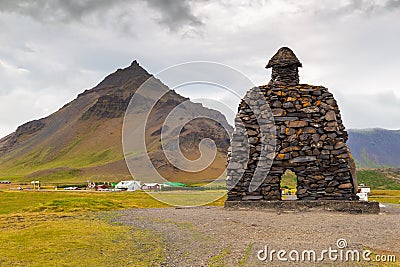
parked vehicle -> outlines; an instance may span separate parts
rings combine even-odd
[[[65,188],[63,189],[65,190],[81,190],[77,187],[67,187]]]

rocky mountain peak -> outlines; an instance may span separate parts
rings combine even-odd
[[[45,118],[27,123],[19,127],[16,132],[0,139],[0,173],[9,175],[23,177],[29,181],[34,178],[40,180],[50,174],[55,177],[65,177],[65,170],[73,170],[84,181],[88,179],[107,179],[120,180],[130,176],[124,157],[121,139],[123,121],[125,112],[132,97],[146,80],[153,77],[134,60],[130,65],[109,75],[95,87],[82,93],[75,99],[56,112]],[[217,118],[223,125],[232,130],[221,113],[191,102],[170,89],[155,105],[150,115],[146,120],[146,144],[152,164],[167,177],[175,180],[190,181],[201,181],[215,177],[219,177],[223,171],[226,161],[226,152],[229,142],[229,135],[214,120],[198,119],[185,126],[184,130],[179,136],[179,142],[181,150],[194,158],[199,155],[198,144],[203,138],[212,138],[218,146],[218,155],[215,160],[212,167],[189,178],[188,173],[178,169],[168,161],[161,147],[161,130],[166,117],[178,104],[188,101],[187,108],[188,115],[193,114],[204,114],[206,118]],[[138,93],[139,100],[135,106],[135,113],[132,122],[132,130],[140,127],[146,117],[145,110],[152,103],[150,98]],[[141,178],[149,176],[144,155],[140,153],[133,159],[141,163],[138,171]],[[167,87],[160,80],[154,79],[149,88],[149,92],[166,91]],[[139,135],[133,130],[131,140],[141,140]],[[172,143],[172,139],[164,143],[170,147]]]
[[[107,76],[103,81],[98,84],[95,88],[113,87],[117,87],[122,85],[131,81],[136,81],[134,82],[142,83],[146,80],[151,76],[144,68],[143,69],[135,59],[131,64],[131,65],[123,69],[118,69],[113,73]]]
[[[136,61],[138,60],[134,60],[131,64],[129,68],[141,68],[138,62]]]

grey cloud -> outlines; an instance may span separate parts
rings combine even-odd
[[[5,12],[21,14],[43,22],[63,22],[65,23],[82,20],[85,16],[95,13],[108,11],[114,7],[120,8],[121,5],[126,5],[128,11],[136,7],[137,1],[127,0],[72,0],[68,1],[64,0],[39,0],[35,1],[27,0],[2,0],[0,3],[0,12]],[[191,1],[183,0],[140,0],[146,3],[152,9],[160,13],[161,17],[158,22],[163,25],[165,25],[171,30],[175,31],[186,25],[197,26],[202,25],[201,20],[192,14]]]
[[[399,1],[374,1],[381,6],[370,8],[372,1],[288,1],[294,8],[272,4],[268,1],[259,1],[251,6],[246,6],[244,1],[231,2],[224,0],[211,1],[206,5],[193,0],[181,1],[143,0],[96,0],[0,0],[0,22],[6,27],[1,27],[0,42],[0,60],[18,69],[6,69],[0,65],[0,114],[0,136],[16,128],[21,123],[51,112],[76,96],[81,89],[93,86],[108,73],[131,62],[135,58],[152,73],[176,63],[194,60],[205,60],[221,62],[243,71],[258,84],[268,83],[269,73],[264,68],[267,61],[282,44],[292,47],[304,65],[300,72],[302,82],[325,85],[336,93],[347,128],[375,127],[400,128],[400,99],[389,95],[370,95],[381,90],[396,91],[398,64],[400,57],[397,47],[400,25],[398,21]],[[187,26],[197,26],[205,35],[179,39],[179,35],[160,30],[155,19],[167,29],[184,32]],[[28,105],[45,96],[57,96],[62,93],[68,97],[50,100],[46,112],[41,108],[32,108]],[[18,94],[18,88],[26,88],[31,94],[27,103],[18,100],[26,97],[27,93]],[[12,121],[4,117],[10,113],[15,114]],[[22,16],[32,18],[43,23],[34,23]],[[129,28],[138,36],[126,34]],[[376,16],[367,16],[367,12],[376,12]],[[23,73],[18,67],[29,70]],[[10,125],[3,131],[3,124]],[[27,112],[19,115],[18,110]],[[235,109],[239,103],[233,103]],[[13,15],[1,16],[8,13]]]
[[[187,25],[197,27],[203,25],[203,21],[193,13],[193,6],[209,0],[193,1],[195,0],[141,0],[137,1],[131,0],[35,0],[0,0],[0,12],[12,12],[29,16],[37,20],[47,22],[69,22],[75,20],[79,20],[88,15],[98,12],[107,12],[114,7],[125,11],[125,12],[135,8],[137,3],[146,3],[146,5],[160,14],[159,23],[165,25],[171,30],[175,31]],[[374,0],[360,0],[338,1],[333,4],[326,2],[319,2],[310,7],[310,5],[304,5],[296,1],[286,0],[288,4],[297,6],[304,12],[313,12],[323,15],[346,15],[354,13],[367,14],[372,14],[395,9],[400,8],[400,0],[372,1]],[[269,1],[248,1],[240,5],[246,6],[253,6],[269,4]],[[233,7],[231,2],[219,0],[218,3],[226,8]]]
[[[377,1],[369,0],[351,0],[344,6],[342,8],[338,9],[339,13],[348,14],[349,14],[357,12],[361,14],[364,14],[369,15],[383,12],[387,11],[391,11],[399,7],[400,7],[400,1],[398,0]]]
[[[84,16],[93,12],[106,9],[111,6],[127,0],[116,0],[112,1],[104,0],[87,0],[81,1],[73,0],[69,1],[61,0],[39,0],[35,1],[27,0],[4,0],[0,2],[0,12],[7,12],[16,13],[28,16],[40,21],[48,22],[53,21],[64,22],[68,22],[72,20],[79,20]]]
[[[398,115],[400,112],[400,98],[390,91],[369,95],[361,94],[337,94],[339,106],[341,107],[342,114],[345,123],[349,122],[349,128],[366,128],[377,127],[391,129],[399,129],[400,122],[400,118]]]
[[[159,22],[168,26],[171,30],[175,30],[179,28],[183,25],[188,24],[193,26],[197,26],[202,25],[201,20],[192,14],[192,11],[190,6],[190,2],[185,0],[147,0],[148,5],[158,10],[161,14],[161,18]]]
[[[317,1],[312,5],[310,7],[310,3],[305,4],[301,2],[297,1],[290,2],[290,4],[297,6],[302,13],[311,14],[319,16],[325,19],[338,19],[338,17],[346,16],[350,16],[356,14],[362,16],[368,16],[380,14],[397,10],[400,6],[400,0],[384,0],[380,1],[370,0],[339,0],[337,1]]]
[[[393,8],[400,8],[400,0],[390,0],[388,1],[387,1],[385,6],[390,9]]]

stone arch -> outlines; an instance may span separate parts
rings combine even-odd
[[[295,189],[297,185],[297,176],[290,168],[286,168],[283,173],[281,177],[281,187],[287,186],[293,189]],[[294,182],[294,186],[293,184]]]

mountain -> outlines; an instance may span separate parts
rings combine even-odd
[[[349,136],[348,143],[354,158],[358,167],[366,168],[387,167],[400,167],[400,130],[389,130],[377,128],[372,129],[348,130]]]
[[[131,99],[141,84],[153,76],[134,61],[128,68],[120,69],[109,75],[95,87],[78,95],[76,99],[65,105],[61,109],[45,118],[28,122],[18,127],[16,131],[0,140],[0,179],[7,179],[17,181],[29,181],[36,179],[46,182],[116,181],[131,178],[125,162],[122,145],[122,128],[124,115]],[[147,121],[146,132],[146,144],[150,159],[154,166],[163,176],[175,181],[194,183],[217,178],[225,168],[226,154],[229,144],[229,136],[222,126],[232,131],[232,127],[226,122],[225,118],[220,112],[204,107],[200,104],[191,102],[174,91],[167,89],[167,93],[158,101]],[[218,119],[223,125],[216,123],[211,119],[197,119],[190,122],[182,129],[179,142],[182,153],[192,159],[196,159],[200,154],[197,146],[201,139],[209,137],[214,140],[218,149],[215,159],[211,166],[203,171],[195,173],[189,173],[178,169],[168,162],[161,148],[161,130],[163,122],[172,109],[186,101],[186,108],[192,113]],[[144,119],[141,111],[147,103],[146,96],[142,96],[144,102],[139,102],[135,108],[136,112],[132,127],[143,123]],[[155,79],[151,89],[156,92],[166,87],[161,81]],[[143,162],[143,171],[140,166],[134,173],[144,177],[148,174]],[[139,163],[145,159],[142,154],[134,157]],[[129,137],[135,140],[135,134]],[[142,177],[134,177],[140,181]]]

